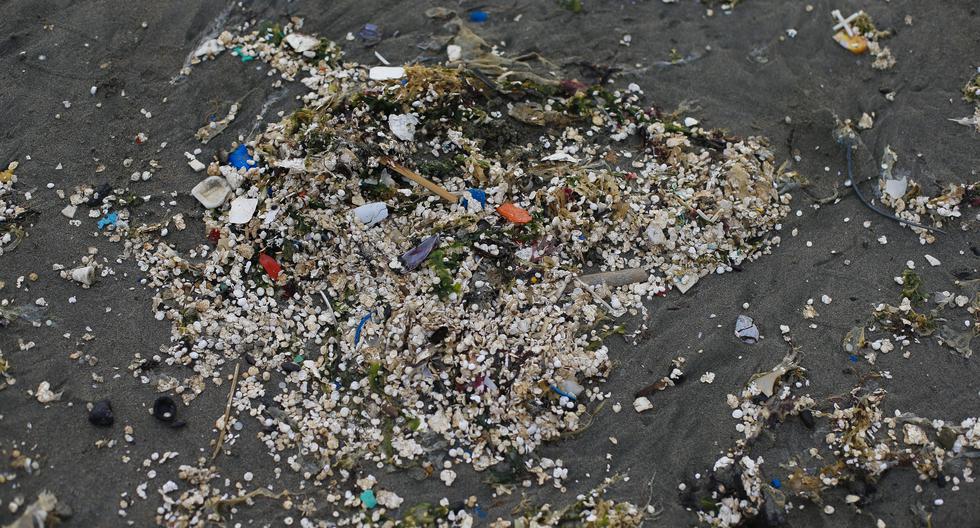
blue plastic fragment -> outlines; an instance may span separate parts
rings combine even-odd
[[[247,147],[243,144],[240,144],[234,151],[230,153],[228,158],[230,165],[237,169],[249,169],[254,166],[254,162],[248,151]]]
[[[486,22],[489,18],[489,14],[485,11],[478,10],[470,13],[469,18],[471,22],[480,23]]]
[[[102,218],[98,222],[98,227],[101,231],[105,226],[110,225],[114,226],[117,222],[118,218],[118,213],[114,211],[109,213]]]
[[[849,356],[849,360],[854,363],[857,363],[859,359],[857,355],[852,354],[850,355]]]
[[[482,519],[487,517],[487,512],[484,510],[478,505],[477,504],[474,508],[474,512],[477,514],[478,518]]]
[[[434,235],[426,239],[417,246],[403,254],[400,258],[401,263],[407,272],[415,269],[424,262],[439,243],[439,235]]]
[[[362,503],[366,508],[371,509],[375,508],[378,504],[375,496],[374,491],[369,489],[362,492],[359,497]]]
[[[355,347],[360,339],[361,333],[365,325],[372,317],[372,313],[369,313],[363,317],[358,324],[355,331],[354,342]]]
[[[550,385],[550,389],[561,396],[565,397],[572,401],[576,401],[576,397],[569,393],[564,392],[555,385]]]
[[[486,192],[481,189],[475,188],[469,188],[469,193],[474,199],[480,203],[482,207],[486,207],[487,203],[487,199]]]
[[[778,478],[772,478],[771,483],[772,487],[776,489],[780,489],[782,484],[781,485],[781,480]]]
[[[481,208],[485,208],[487,204],[487,197],[486,192],[481,189],[477,188],[471,188],[467,190],[467,194],[475,200],[481,205]],[[461,198],[460,202],[463,207],[466,208],[468,207],[468,202],[467,198]]]

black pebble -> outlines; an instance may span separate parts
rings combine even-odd
[[[286,362],[282,364],[282,370],[289,373],[297,372],[301,370],[301,366],[295,363],[291,362]]]
[[[92,409],[89,413],[89,421],[94,425],[102,427],[109,427],[113,425],[114,421],[114,417],[109,400],[101,400],[94,403]]]
[[[806,427],[810,429],[814,428],[815,423],[815,419],[811,410],[807,409],[803,409],[799,415],[801,420]]]
[[[450,329],[446,326],[441,326],[435,330],[432,334],[429,339],[431,343],[436,344],[441,343],[448,335]]]
[[[149,370],[154,369],[160,366],[160,362],[156,360],[152,359],[147,359],[142,362],[139,367],[140,370]]]
[[[104,183],[94,189],[94,192],[87,202],[88,206],[92,207],[100,205],[112,192],[112,188],[110,184]]]
[[[162,396],[157,398],[153,406],[153,416],[159,420],[166,422],[173,422],[176,417],[177,407],[175,401],[169,396]]]

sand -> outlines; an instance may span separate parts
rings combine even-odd
[[[35,328],[22,321],[0,330],[0,346],[18,383],[0,394],[0,449],[20,448],[38,456],[41,470],[0,486],[0,524],[14,519],[5,506],[20,494],[30,502],[42,488],[51,490],[75,510],[68,526],[151,525],[159,499],[151,492],[176,474],[176,467],[210,453],[214,421],[223,411],[226,390],[212,386],[180,413],[189,424],[181,430],[167,429],[147,412],[156,395],[127,370],[135,352],[151,355],[169,340],[169,326],[152,318],[150,298],[131,261],[114,262],[120,246],[92,236],[94,219],[72,228],[59,213],[64,204],[45,184],[68,190],[82,183],[127,186],[130,173],[155,158],[161,167],[150,181],[134,185],[139,194],[153,194],[153,205],[135,211],[135,221],[154,222],[163,213],[185,212],[192,227],[173,237],[185,249],[196,243],[201,210],[188,191],[200,178],[189,170],[182,153],[200,146],[192,135],[213,112],[223,116],[231,102],[242,99],[240,116],[220,138],[205,146],[205,158],[236,135],[250,133],[281,111],[298,107],[296,86],[273,88],[265,73],[225,55],[172,84],[187,56],[230,5],[223,2],[86,2],[11,0],[0,7],[1,161],[21,160],[19,190],[34,193],[29,205],[39,213],[19,249],[0,258],[1,297],[21,306],[44,296],[52,325]],[[651,1],[588,2],[580,15],[561,10],[550,0],[486,5],[491,19],[477,29],[490,42],[505,42],[508,54],[535,51],[563,62],[570,78],[588,73],[569,63],[579,60],[620,67],[617,84],[637,83],[654,105],[669,112],[683,103],[697,104],[688,114],[738,135],[767,135],[781,160],[798,148],[802,159],[793,166],[812,181],[811,194],[826,197],[842,180],[843,154],[832,138],[833,115],[854,118],[875,112],[875,126],[861,136],[876,158],[890,144],[904,167],[931,192],[940,185],[977,181],[978,136],[946,120],[971,113],[958,90],[975,71],[980,44],[978,7],[974,1],[812,2],[812,13],[800,2],[747,0],[729,15],[688,0],[672,5]],[[852,194],[818,209],[798,191],[778,249],[738,273],[706,278],[684,296],[673,293],[650,304],[652,314],[636,344],[615,336],[610,343],[616,368],[605,387],[625,410],[615,414],[608,403],[583,434],[542,448],[541,455],[563,459],[573,479],[567,494],[543,487],[523,490],[533,503],[566,504],[614,473],[630,476],[609,494],[643,504],[648,498],[664,512],[650,525],[681,526],[697,521],[678,501],[677,483],[709,467],[736,435],[724,395],[736,392],[754,372],[774,366],[787,350],[778,336],[780,324],[790,325],[809,372],[810,394],[824,396],[848,391],[869,365],[849,363],[837,343],[878,301],[898,302],[894,279],[914,259],[929,290],[948,289],[956,272],[977,278],[976,233],[954,230],[926,248],[912,232],[866,211]],[[416,44],[442,29],[422,14],[430,1],[248,2],[245,12],[259,20],[294,14],[305,18],[305,29],[342,42],[352,59],[375,65],[375,50],[395,65],[420,57]],[[977,359],[964,359],[925,339],[907,359],[892,353],[876,365],[892,374],[886,408],[959,421],[980,409]],[[971,526],[980,512],[975,484],[955,493],[925,482],[917,493],[915,472],[905,469],[887,474],[876,499],[859,514],[840,506],[832,517],[811,505],[789,517],[793,526],[871,525],[879,517],[890,527],[916,526],[908,507],[918,502],[933,510],[933,526]],[[888,43],[899,61],[893,70],[872,71],[869,58],[850,55],[831,40],[831,9],[867,9],[881,26],[898,30]],[[476,494],[490,518],[509,517],[521,494],[492,499],[482,476],[460,469],[454,487],[376,470],[409,504],[446,497],[455,502]],[[276,480],[273,462],[260,443],[246,435],[219,464],[221,474],[236,481],[251,470],[256,484],[298,490],[300,479],[287,470]],[[115,273],[86,291],[59,278],[51,265],[75,263],[93,245]],[[688,357],[688,382],[653,397],[654,411],[639,416],[632,411],[632,392],[664,376],[668,362],[679,354]],[[179,458],[156,468],[149,501],[137,500],[120,518],[119,501],[145,480],[144,458],[172,450]],[[769,449],[776,457],[820,442],[824,433],[789,422]],[[230,517],[258,525],[279,525],[287,513],[274,501],[262,501]],[[103,398],[112,399],[117,425],[108,431],[88,425],[84,403]],[[731,329],[739,312],[753,316],[766,338],[753,347],[739,343]],[[388,37],[372,49],[343,39],[369,21],[381,25]],[[25,392],[47,379],[63,401],[44,407]],[[812,330],[800,313],[807,300],[831,296]],[[656,67],[673,52],[702,57],[684,66]],[[875,163],[864,150],[858,157],[858,172],[870,175]],[[76,349],[99,358],[95,366],[68,358]],[[41,279],[17,290],[16,277],[36,272]],[[115,448],[96,449],[100,437],[117,439]],[[133,444],[122,439],[126,423],[135,429]],[[924,253],[940,258],[942,266],[928,267]],[[696,380],[707,371],[717,374],[711,385]],[[244,20],[243,11],[233,9],[228,23]],[[30,351],[18,350],[18,340],[37,343]],[[140,131],[150,138],[141,146],[133,142]],[[618,44],[626,33],[632,37],[629,47]],[[641,321],[625,319],[632,331]]]

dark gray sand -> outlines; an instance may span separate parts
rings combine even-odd
[[[95,220],[80,215],[84,225],[72,228],[58,211],[65,205],[46,184],[68,190],[79,184],[129,185],[129,173],[155,159],[161,166],[152,179],[132,187],[155,204],[136,211],[133,222],[152,222],[165,212],[184,212],[192,225],[176,239],[195,244],[202,210],[188,192],[198,180],[181,153],[201,146],[192,135],[207,117],[243,97],[243,109],[222,140],[254,132],[259,114],[274,122],[278,111],[296,108],[297,86],[275,90],[265,72],[225,54],[172,85],[187,56],[230,5],[226,2],[176,1],[163,2],[7,0],[0,7],[0,162],[20,160],[18,191],[34,194],[28,205],[38,212],[21,247],[0,258],[0,297],[20,306],[45,297],[52,325],[36,328],[22,321],[0,330],[0,346],[18,383],[0,393],[0,449],[19,448],[40,460],[40,469],[0,485],[0,524],[14,520],[7,505],[19,495],[29,501],[48,488],[75,510],[67,526],[153,525],[162,482],[176,479],[176,468],[210,454],[215,419],[223,413],[227,387],[211,387],[180,413],[188,425],[177,431],[164,426],[147,413],[156,395],[127,370],[135,352],[151,355],[170,340],[170,325],[153,319],[148,292],[131,260],[110,266],[116,274],[85,290],[60,278],[51,265],[75,263],[92,245],[112,263],[121,248],[93,235]],[[638,83],[656,106],[669,111],[686,101],[698,106],[688,114],[736,134],[769,136],[780,160],[801,151],[795,168],[812,181],[811,194],[825,197],[844,180],[842,151],[832,138],[833,118],[876,113],[875,127],[860,135],[877,157],[887,143],[930,193],[945,184],[977,181],[978,134],[946,120],[973,112],[959,93],[980,58],[980,7],[975,0],[865,2],[812,0],[812,13],[801,2],[747,0],[731,13],[705,17],[705,6],[695,1],[586,1],[584,13],[571,14],[544,0],[483,4],[492,16],[477,29],[490,42],[505,41],[508,53],[536,51],[557,60],[572,58],[624,68],[617,84]],[[649,328],[634,347],[616,336],[609,341],[616,368],[605,387],[624,408],[617,415],[608,403],[580,436],[542,447],[541,455],[562,459],[570,474],[568,493],[534,487],[523,490],[531,502],[563,505],[617,472],[630,478],[610,488],[610,496],[664,509],[649,525],[682,526],[697,522],[679,503],[677,483],[709,468],[737,434],[724,395],[737,392],[754,372],[774,366],[786,352],[778,325],[789,325],[802,352],[814,397],[847,392],[871,366],[848,361],[838,342],[877,302],[900,300],[894,278],[914,259],[929,291],[949,289],[957,272],[976,279],[978,233],[951,229],[932,246],[921,246],[915,234],[868,211],[847,191],[839,202],[815,209],[805,194],[796,191],[792,213],[783,224],[781,246],[738,273],[707,277],[684,296],[674,292],[650,304]],[[417,43],[441,27],[422,15],[432,2],[256,1],[232,9],[228,23],[293,15],[305,17],[304,30],[339,41],[352,60],[375,65],[374,50],[396,65],[418,57]],[[922,340],[907,359],[896,353],[880,357],[877,367],[888,371],[886,414],[896,409],[958,422],[980,410],[978,358],[964,359],[932,340]],[[913,469],[898,469],[885,475],[876,498],[859,513],[843,505],[842,492],[830,495],[838,511],[829,517],[813,504],[789,516],[792,526],[872,526],[879,517],[891,528],[917,525],[909,506],[922,503],[932,513],[932,526],[975,526],[980,515],[980,487],[966,484],[957,492],[918,480]],[[411,504],[448,497],[454,503],[475,494],[490,518],[509,518],[522,493],[495,499],[479,475],[457,466],[460,477],[450,489],[434,478],[419,483],[402,475],[373,471]],[[898,35],[888,41],[898,64],[886,72],[871,70],[869,56],[854,57],[832,41],[830,10],[849,12],[863,8]],[[243,436],[217,464],[222,475],[237,482],[247,470],[255,474],[254,484],[297,491],[300,478],[285,468],[277,479],[274,462],[254,436],[260,425],[247,419]],[[789,453],[820,443],[827,429],[807,430],[793,420],[756,447],[776,464]],[[653,396],[654,411],[639,415],[632,410],[632,392],[664,375],[669,360],[679,354],[688,357],[687,383]],[[288,514],[277,501],[259,500],[255,506],[239,508],[228,526],[280,525]],[[96,429],[86,421],[85,403],[111,398],[117,421],[112,429]],[[766,338],[750,348],[733,337],[732,326],[739,312],[753,316]],[[145,480],[144,458],[168,451],[180,454],[158,468],[145,500],[134,499],[135,488]],[[370,50],[343,38],[369,21],[382,26],[388,38]],[[63,400],[44,406],[26,393],[47,379]],[[673,52],[704,56],[684,66],[659,67]],[[814,330],[801,314],[810,297],[819,305]],[[857,157],[860,175],[876,169],[866,150]],[[96,364],[68,359],[75,350],[98,358]],[[17,278],[33,272],[41,278],[17,288]],[[707,370],[717,374],[711,385],[696,381]],[[226,141],[204,145],[204,159]],[[96,448],[102,438],[116,439],[114,448]],[[936,256],[943,265],[930,268],[923,254]],[[132,444],[122,438],[125,425],[134,428]],[[124,518],[117,513],[123,499],[131,503]],[[141,131],[150,138],[141,146],[132,140]],[[633,38],[629,48],[618,44],[625,33]],[[129,171],[120,164],[128,156],[136,161]],[[21,352],[19,340],[37,345]],[[570,78],[583,73],[569,65]]]

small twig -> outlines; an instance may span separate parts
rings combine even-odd
[[[212,455],[211,460],[214,461],[221,450],[223,446],[227,431],[233,399],[239,375],[240,363],[236,363],[235,371],[228,396],[227,402],[222,422],[222,427]]]
[[[290,496],[291,492],[284,490],[278,493],[274,493],[266,488],[258,488],[243,495],[231,497],[226,499],[224,498],[213,497],[207,501],[208,505],[217,510],[226,507],[239,505],[260,496],[276,500],[284,496]]]
[[[446,200],[452,203],[457,203],[460,197],[452,193],[443,187],[439,185],[411,170],[384,156],[380,161],[385,165],[392,169],[401,175],[409,179],[422,186]]]

